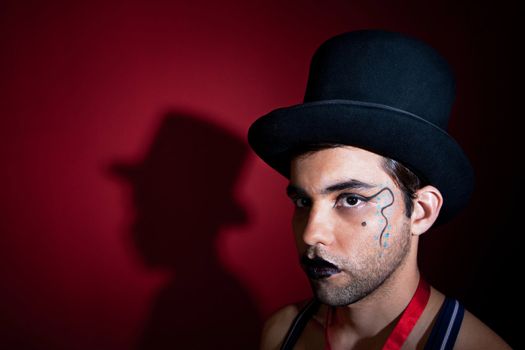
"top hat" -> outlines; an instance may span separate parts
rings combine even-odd
[[[290,162],[294,149],[303,145],[314,143],[337,143],[358,147],[398,161],[425,181],[439,189],[445,199],[436,223],[440,224],[449,220],[467,203],[473,188],[474,179],[472,167],[458,143],[447,132],[449,116],[455,93],[455,81],[449,65],[437,51],[422,41],[399,33],[381,30],[359,30],[338,35],[324,42],[316,51],[311,62],[304,103],[274,110],[256,120],[250,127],[248,133],[248,142],[259,157],[285,177],[290,178]]]

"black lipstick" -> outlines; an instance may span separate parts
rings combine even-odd
[[[311,278],[317,280],[326,278],[342,271],[339,268],[331,263],[319,257],[314,257],[316,258],[311,259],[305,256],[301,257],[301,264],[307,275]]]

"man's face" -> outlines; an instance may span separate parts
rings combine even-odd
[[[402,193],[381,167],[382,158],[378,155],[361,149],[348,146],[326,149],[304,156],[295,158],[291,163],[291,177],[287,192],[295,205],[292,225],[302,266],[309,278],[314,292],[318,299],[325,304],[336,306],[348,305],[361,299],[376,289],[403,263],[410,248],[410,221],[405,215]]]

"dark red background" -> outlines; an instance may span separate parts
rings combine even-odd
[[[421,264],[426,277],[441,290],[457,298],[515,347],[520,344],[513,314],[521,300],[516,284],[522,275],[518,258],[521,251],[517,161],[519,154],[516,126],[517,94],[515,46],[518,42],[513,15],[518,11],[509,4],[453,4],[409,1],[200,1],[124,1],[0,2],[0,186],[0,347],[24,349],[152,349],[190,342],[196,347],[254,348],[262,320],[285,303],[310,296],[308,284],[296,262],[289,221],[291,207],[284,195],[285,180],[265,166],[247,147],[245,135],[252,120],[274,108],[298,103],[302,99],[310,57],[317,46],[328,37],[345,31],[372,27],[396,30],[422,38],[441,51],[455,69],[459,87],[450,130],[471,158],[477,174],[476,190],[470,206],[453,222],[428,234],[421,245]]]

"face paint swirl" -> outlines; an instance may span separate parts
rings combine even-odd
[[[375,198],[379,200],[383,199],[380,196],[382,193],[387,192],[391,195],[391,201],[385,205],[381,207],[379,203],[377,206],[377,210],[376,214],[380,214],[384,220],[384,224],[381,231],[378,235],[379,242],[380,246],[385,248],[388,246],[386,242],[383,242],[383,238],[386,230],[390,227],[388,219],[385,214],[385,210],[392,206],[394,203],[394,195],[392,190],[388,187],[384,187],[374,195],[368,197],[364,197],[368,200]],[[362,226],[366,226],[366,222],[362,222]],[[388,238],[390,234],[386,232],[386,238]]]

